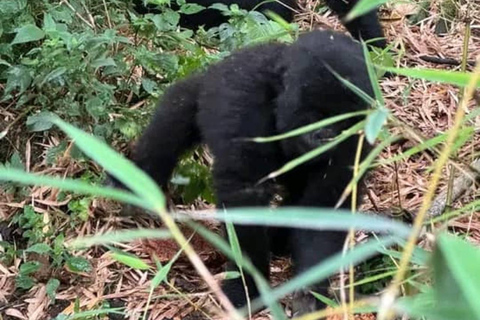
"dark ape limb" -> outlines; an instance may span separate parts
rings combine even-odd
[[[346,238],[347,233],[342,231],[327,231],[300,229],[294,229],[292,232],[292,257],[295,274],[300,274],[304,272],[335,254],[341,252]],[[352,176],[352,171],[347,167],[336,167],[332,166],[318,170],[316,175],[310,175],[304,195],[298,204],[300,206],[326,208],[333,208]],[[325,279],[307,288],[295,292],[293,302],[292,311],[295,316],[306,314],[326,307],[323,303],[314,297],[309,291],[312,291],[328,297],[329,280]],[[348,209],[350,202],[345,200],[344,208]]]
[[[386,43],[382,28],[379,22],[377,12],[376,11],[371,11],[351,21],[345,23],[345,26],[355,39],[361,39],[365,41],[378,38],[380,39],[372,42],[369,44],[382,48],[386,48]],[[328,6],[338,15],[340,19],[343,19],[359,0],[325,0]]]
[[[200,142],[200,138],[196,123],[197,103],[201,80],[203,79],[199,76],[195,76],[177,83],[169,88],[166,92],[158,106],[151,122],[137,142],[132,159],[135,164],[149,175],[160,187],[166,187],[168,181],[178,159],[185,150]],[[124,187],[116,179],[109,177],[115,187]]]
[[[280,166],[284,159],[277,143],[260,144],[243,140],[245,138],[272,135],[275,131],[275,99],[281,86],[281,80],[274,67],[279,57],[287,46],[280,44],[270,44],[244,50],[232,55],[219,64],[210,68],[206,75],[203,89],[199,101],[200,110],[198,116],[198,122],[204,139],[214,156],[213,179],[218,201],[217,208],[248,207],[268,207],[276,191],[275,183],[271,181],[258,185],[259,180]],[[259,226],[236,226],[235,230],[243,253],[268,280],[270,255],[267,228]],[[224,291],[236,307],[244,306],[247,302],[242,278],[226,280],[223,285]],[[258,291],[252,278],[248,273],[244,273],[250,299],[258,297]],[[237,270],[235,263],[230,263],[227,270]]]

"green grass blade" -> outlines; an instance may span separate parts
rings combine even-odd
[[[473,74],[463,72],[443,70],[414,68],[385,68],[381,66],[378,66],[386,71],[409,77],[420,79],[447,84],[458,85],[456,86],[464,87],[468,84]],[[476,85],[476,87],[480,87],[480,80]]]
[[[112,199],[131,204],[149,210],[153,209],[143,200],[134,194],[124,191],[111,188],[96,186],[76,180],[65,178],[59,178],[39,175],[12,168],[0,168],[0,180],[20,183],[26,185],[39,185],[52,187],[81,194],[98,196]]]
[[[383,217],[358,213],[354,215],[349,211],[345,210],[335,210],[331,208],[282,207],[273,210],[268,208],[253,208],[236,208],[214,213],[211,217],[222,221],[230,221],[235,224],[246,225],[259,225],[285,227],[301,228],[323,230],[342,230],[346,231],[352,228],[358,230],[366,230],[374,232],[383,232],[390,233],[399,237],[403,238],[408,236],[410,232],[410,227],[405,224]]]
[[[72,138],[80,149],[86,154],[101,165],[116,178],[129,188],[140,197],[148,201],[152,207],[156,207],[165,208],[165,198],[154,181],[147,175],[130,161],[125,158],[116,152],[103,142],[91,135],[84,132],[65,122],[57,117],[49,117],[49,119]]]
[[[274,178],[289,171],[302,164],[311,160],[334,147],[342,142],[363,128],[365,121],[361,121],[343,132],[330,142],[323,145],[313,150],[308,152],[297,158],[293,160],[288,162],[278,170],[271,173],[265,178],[261,180]]]
[[[283,284],[271,291],[271,299],[279,299],[293,292],[299,288],[303,288],[325,279],[351,264],[354,265],[365,260],[366,259],[375,255],[381,248],[390,246],[396,242],[391,238],[380,238],[382,239],[371,240],[364,244],[358,246],[345,254],[339,253],[325,260],[291,280]],[[262,304],[255,300],[253,304],[255,311]]]
[[[258,137],[250,139],[248,138],[244,140],[251,141],[261,143],[271,142],[285,139],[300,135],[307,133],[311,131],[317,130],[330,125],[347,119],[364,115],[368,115],[370,111],[360,111],[356,112],[347,113],[325,119],[299,128],[295,129],[283,134],[267,137]]]
[[[171,234],[168,230],[152,229],[138,229],[136,230],[125,230],[112,232],[105,234],[88,237],[79,238],[74,240],[70,245],[75,248],[84,248],[93,246],[98,245],[103,245],[111,243],[115,243],[128,242],[135,240],[142,239],[164,239],[171,238]]]

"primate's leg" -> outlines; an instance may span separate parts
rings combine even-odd
[[[227,210],[236,207],[258,207],[267,208],[276,191],[275,184],[270,181],[258,185],[257,181],[272,171],[277,161],[275,152],[268,154],[270,148],[251,142],[230,143],[230,159],[225,161],[220,158],[218,162],[215,162],[213,171],[215,187],[217,191],[218,209],[226,208]],[[270,252],[268,230],[265,226],[249,226],[235,225],[235,232],[242,250],[244,258],[248,258],[261,274],[268,280],[269,272]],[[243,307],[247,301],[244,285],[241,278],[226,280],[223,284],[224,291],[236,307]],[[248,291],[249,300],[256,298],[259,293],[250,274],[245,271],[244,275]],[[227,270],[234,271],[238,270],[235,262],[229,262]],[[241,143],[250,147],[244,148],[240,147]],[[242,159],[241,155],[249,155]],[[235,157],[239,157],[237,161],[233,161]]]
[[[243,253],[243,257],[248,259],[267,280],[269,276],[269,265],[270,259],[269,244],[269,240],[266,227],[260,226],[249,226],[235,225],[234,229]],[[246,184],[229,179],[228,184],[235,184],[228,188],[223,187],[218,193],[218,204],[223,204],[225,208],[242,207],[268,207],[270,200],[273,195],[273,189],[269,186],[253,187],[254,183],[250,184]],[[234,278],[236,279],[225,280],[222,286],[225,292],[235,307],[241,307],[246,305],[247,301],[247,296],[245,291],[243,282],[241,278]],[[253,279],[248,272],[244,268],[245,283],[247,287],[249,300],[252,300],[258,297],[259,293]],[[237,271],[238,269],[235,262],[229,262],[227,266],[227,271]]]
[[[384,34],[378,18],[377,11],[373,10],[351,21],[344,23],[346,27],[355,39],[362,39],[365,41],[378,38],[382,38],[372,42],[369,44],[381,48],[386,48],[386,42],[384,38]],[[354,7],[358,0],[326,0],[327,5],[342,19],[347,15],[350,10]]]
[[[292,232],[292,254],[295,273],[299,274],[307,270],[335,254],[341,252],[346,236],[346,232],[320,230],[294,229]],[[316,174],[309,177],[308,183],[303,196],[298,205],[308,207],[333,208],[336,202],[340,197],[351,177],[351,170],[347,167],[340,167],[321,170]],[[293,307],[293,311],[295,315],[301,315],[321,309],[326,306],[309,293],[313,291],[323,295],[328,295],[329,281],[330,280],[326,279],[306,289],[297,291],[294,296]],[[350,203],[348,198],[344,203],[344,207],[348,208]]]

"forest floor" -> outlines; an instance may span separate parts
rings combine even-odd
[[[18,272],[18,264],[10,268],[0,265],[0,319],[27,319],[31,320],[52,319],[61,312],[67,314],[75,309],[77,302],[83,309],[89,309],[106,300],[113,306],[126,308],[127,319],[136,319],[145,310],[152,278],[150,272],[129,268],[113,260],[109,254],[99,247],[77,253],[92,261],[93,270],[88,273],[73,274],[65,270],[56,276],[71,286],[64,286],[57,292],[55,305],[50,306],[45,284],[38,284],[20,296],[15,291],[15,278]],[[473,19],[468,55],[470,61],[480,56],[480,20],[480,5],[470,3],[468,7],[461,7],[457,18],[447,34],[440,36],[434,33],[440,10],[434,3],[420,23],[412,26],[407,17],[416,14],[417,8],[409,4],[399,4],[382,9],[380,16],[388,40],[396,48],[403,48],[404,52],[397,66],[420,67],[459,70],[459,66],[442,65],[425,62],[419,57],[423,55],[452,58],[461,61],[466,22]],[[430,138],[452,126],[454,114],[458,105],[459,89],[453,86],[395,76],[380,80],[387,106],[397,118],[414,130],[424,138]],[[370,175],[367,183],[368,191],[362,209],[377,212],[389,211],[393,208],[404,209],[414,212],[419,206],[426,189],[435,155],[429,152],[422,152],[405,160],[376,168]],[[161,285],[154,293],[152,303],[148,306],[150,319],[207,319],[206,315],[219,306],[214,297],[186,259],[181,258],[174,266],[169,275],[169,285]],[[97,200],[89,208],[89,219],[82,225],[70,229],[67,225],[57,226],[65,229],[65,239],[101,233],[121,228],[157,226],[154,221],[147,219],[135,219],[119,216],[120,205],[109,201]],[[60,210],[69,198],[60,201],[54,200],[57,192],[47,187],[35,187],[23,202],[16,202],[7,194],[0,191],[0,220],[7,220],[27,204],[34,204],[36,212],[44,213],[44,219],[53,219],[48,212]],[[154,254],[162,262],[169,261],[179,248],[170,240],[133,241],[121,248],[152,264]],[[304,30],[323,28],[344,30],[339,21],[328,12],[321,14],[314,13],[315,1],[307,1],[298,17],[298,22]],[[224,258],[203,240],[194,236],[192,243],[213,274],[221,274]],[[450,226],[475,242],[480,242],[480,214],[475,212],[468,217],[451,221]],[[78,166],[67,158],[62,164],[50,169],[45,166],[33,166],[33,162],[42,163],[46,154],[41,154],[39,159],[28,153],[27,158],[35,171],[45,174],[51,172],[66,176],[74,176]],[[275,261],[272,265],[272,280],[274,284],[282,282],[290,276],[290,265],[287,259]],[[458,153],[458,158],[467,162],[473,157],[472,150],[479,150],[480,138],[478,134]],[[411,141],[403,141],[385,149],[380,157],[388,159],[414,145]],[[178,210],[189,211],[211,209],[206,203],[199,202],[189,207],[177,206]],[[45,260],[45,266],[34,276],[39,279],[49,278],[49,262]],[[0,223],[0,233],[5,238],[9,232],[8,227]],[[262,312],[252,319],[271,319],[267,312]],[[460,202],[478,196],[474,190],[463,197]],[[54,144],[55,137],[47,137],[44,145]],[[357,319],[375,319],[374,315],[357,316]],[[446,189],[447,180],[443,179],[440,190]],[[445,168],[444,177],[449,177],[449,168]],[[119,316],[110,315],[109,319],[123,319]],[[288,297],[284,302],[288,305]]]

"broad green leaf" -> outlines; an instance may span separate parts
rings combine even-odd
[[[29,262],[28,262],[21,264],[19,270],[19,274],[24,275],[28,275],[34,273],[40,269],[41,265],[38,261],[31,261]]]
[[[472,316],[467,319],[480,319],[480,278],[478,275],[478,268],[480,264],[480,249],[456,237],[447,235],[441,235],[438,239],[438,251],[434,254],[435,282],[435,290],[438,301],[454,307],[462,307],[466,311],[468,310]]]
[[[69,270],[73,272],[89,272],[93,269],[90,263],[86,258],[79,256],[72,256],[67,259],[66,264]]]
[[[96,245],[102,245],[110,243],[127,242],[140,239],[164,239],[172,237],[168,230],[148,229],[138,229],[136,230],[125,230],[112,232],[105,234],[82,238],[78,238],[71,243],[71,246],[75,248],[81,248],[88,247]]]
[[[53,80],[63,75],[68,70],[64,67],[59,67],[50,72],[44,79],[41,83],[40,85],[44,85],[44,84]]]
[[[51,116],[54,116],[54,113],[46,111],[44,111],[37,114],[31,115],[33,116],[28,116],[26,123],[27,126],[31,132],[39,132],[49,130],[53,125],[53,123],[49,120]]]
[[[367,140],[370,144],[374,144],[374,143],[378,136],[383,126],[386,122],[389,114],[388,109],[384,108],[385,107],[380,107],[368,115],[365,127],[365,136]]]
[[[35,244],[26,249],[25,252],[33,252],[39,254],[44,254],[48,253],[52,250],[49,245],[42,243],[38,243],[36,244]]]
[[[49,298],[53,301],[55,300],[56,291],[59,287],[60,286],[60,282],[58,279],[52,278],[47,282],[46,287],[46,291]]]
[[[12,45],[15,44],[25,43],[40,40],[44,38],[45,34],[41,29],[36,26],[32,24],[30,24],[22,27],[18,29],[15,37],[11,43]]]

